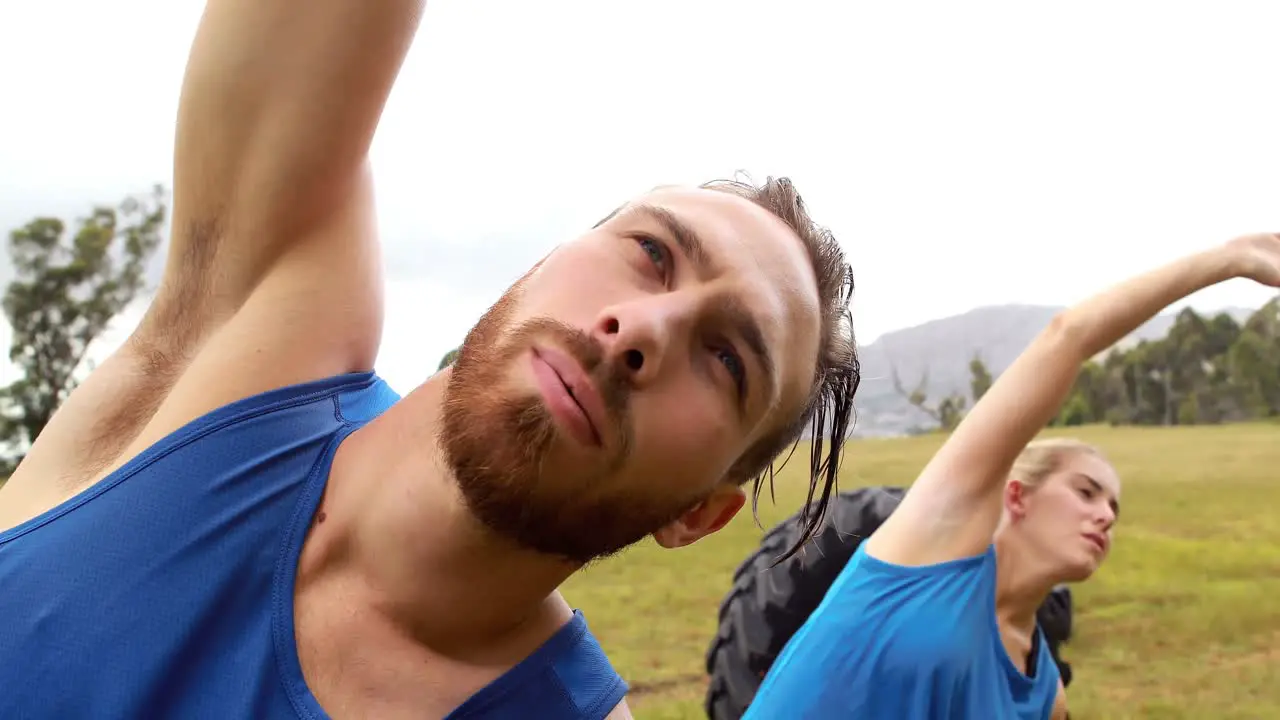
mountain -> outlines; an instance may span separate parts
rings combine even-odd
[[[929,417],[911,405],[894,387],[893,375],[895,368],[906,390],[916,389],[923,377],[927,379],[926,393],[931,400],[956,392],[969,396],[969,362],[976,354],[994,375],[1002,373],[1064,307],[1025,305],[1001,305],[984,307],[886,334],[859,350],[862,367],[862,381],[855,400],[857,412],[853,434],[857,436],[899,435],[935,425]],[[1176,312],[1168,312],[1154,318],[1116,345],[1123,347],[1144,339],[1157,339],[1166,335],[1176,317]],[[1252,313],[1253,309],[1227,308],[1222,310],[1242,322]]]

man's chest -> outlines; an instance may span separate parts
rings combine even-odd
[[[60,559],[39,564],[23,562],[33,543],[0,551],[0,586],[19,590],[0,594],[0,612],[7,620],[0,629],[0,717],[119,718],[150,717],[212,718],[221,717],[295,718],[288,698],[283,694],[273,645],[270,578],[240,565],[241,572],[220,576],[216,571],[181,576],[169,570],[163,560],[133,556],[119,562],[103,557],[115,549],[81,545],[75,553],[59,553]],[[168,554],[181,554],[185,548],[168,548]]]
[[[434,718],[443,719],[511,669],[511,663],[489,666],[477,665],[430,650],[377,616],[364,598],[334,589],[326,594],[323,587],[311,589],[295,598],[294,627],[299,664],[306,686],[327,715],[335,719],[378,717],[389,720]]]
[[[455,635],[452,653],[429,649],[427,644],[380,617],[380,611],[357,609],[377,607],[357,592],[344,592],[319,582],[306,587],[295,599],[295,634],[301,675],[320,708],[332,718],[438,718],[452,720],[534,720],[545,717],[560,720],[602,720],[623,700],[628,686],[614,670],[580,614],[571,611],[567,621],[555,615],[503,640],[464,642]]]

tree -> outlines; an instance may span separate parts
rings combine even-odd
[[[437,372],[444,369],[455,361],[458,354],[458,347],[446,353],[442,358],[439,364]]]
[[[1226,353],[1226,360],[1231,387],[1239,394],[1239,402],[1248,417],[1280,417],[1280,297],[1267,303],[1250,317]]]
[[[1105,420],[1114,424],[1179,425],[1229,422],[1280,415],[1280,298],[1264,305],[1242,325],[1227,313],[1204,317],[1189,309],[1181,310],[1166,337],[1111,351],[1101,363],[1086,362],[1054,425],[1073,425]]]
[[[1050,424],[1054,426],[1077,426],[1093,422],[1092,411],[1084,394],[1077,390],[1072,392],[1064,403],[1057,416]]]
[[[159,245],[167,213],[164,189],[157,186],[149,196],[128,196],[116,207],[98,206],[69,233],[62,219],[39,217],[10,233],[9,250],[16,274],[3,297],[3,309],[14,332],[9,355],[22,377],[0,391],[0,460],[10,472],[80,379],[76,376],[90,346],[112,319],[143,290],[147,262]]]
[[[971,377],[971,392],[973,400],[975,404],[983,397],[993,384],[993,377],[985,365],[976,353],[969,365]]]
[[[967,400],[962,394],[954,392],[944,397],[935,405],[929,405],[927,393],[928,373],[923,373],[915,389],[908,392],[903,385],[895,367],[892,371],[892,377],[895,390],[917,408],[933,419],[943,431],[953,431],[964,417]]]
[[[1050,423],[1055,426],[1070,426],[1097,423],[1109,419],[1108,413],[1120,414],[1128,410],[1120,374],[1114,371],[1120,356],[1113,352],[1102,364],[1092,360],[1086,362],[1079,371],[1072,390],[1055,420]]]
[[[1277,356],[1277,343],[1269,342],[1260,334],[1251,329],[1246,329],[1229,351],[1229,361],[1232,369],[1233,385],[1239,391],[1241,405],[1249,416],[1272,416],[1280,414],[1280,360]]]

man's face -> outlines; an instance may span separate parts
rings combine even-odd
[[[751,445],[795,416],[808,396],[819,345],[820,313],[814,272],[799,238],[778,218],[748,200],[715,190],[659,189],[632,202],[594,230],[558,248],[503,296],[468,335],[449,377],[441,441],[470,509],[488,526],[530,548],[584,562],[616,551],[652,533],[668,547],[686,544],[721,527],[743,505],[743,492],[725,481],[727,471]]]

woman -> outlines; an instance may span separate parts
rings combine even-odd
[[[1059,315],[996,382],[926,466],[897,509],[857,551],[817,609],[778,657],[744,717],[750,719],[817,718],[1027,720],[1066,716],[1058,672],[1044,648],[1030,654],[1036,636],[1034,610],[1056,583],[1086,579],[1106,556],[1119,503],[1119,480],[1095,449],[1068,441],[1030,442],[1061,407],[1083,362],[1114,344],[1170,304],[1204,288],[1241,276],[1280,288],[1280,235],[1257,233],[1181,259],[1104,291]]]

